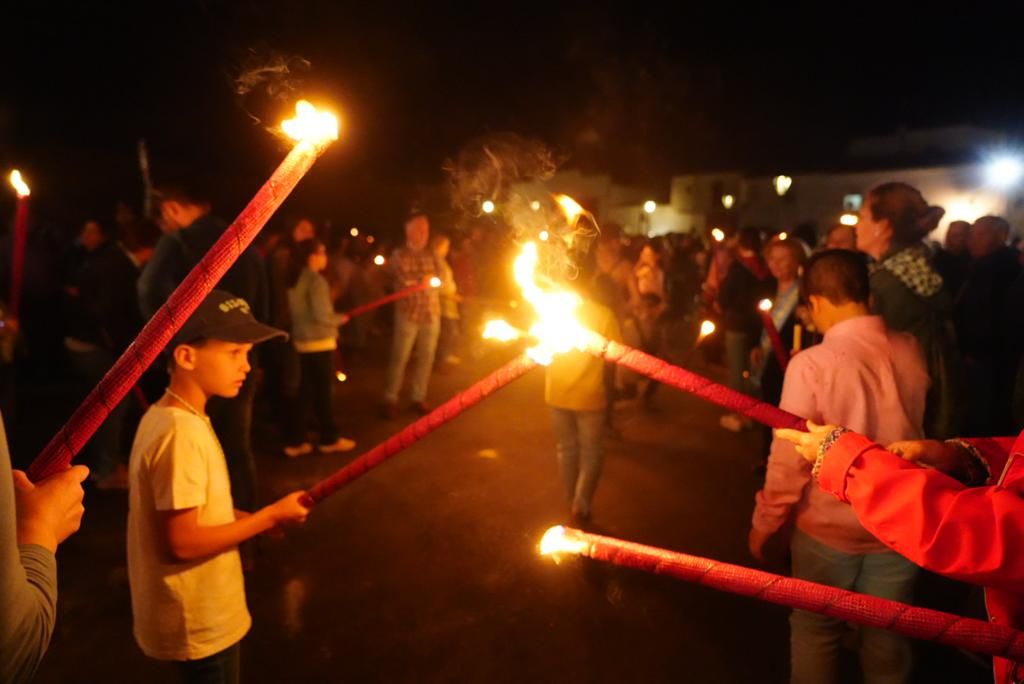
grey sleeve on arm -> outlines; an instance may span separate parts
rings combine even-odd
[[[14,492],[10,460],[5,433],[0,421],[0,682],[27,682],[32,679],[47,649],[55,624],[57,599],[56,562],[54,555],[45,548],[34,545],[17,546]]]

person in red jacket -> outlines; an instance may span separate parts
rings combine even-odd
[[[927,570],[984,587],[990,621],[1019,629],[1024,627],[1024,553],[1020,552],[1024,531],[1024,433],[1017,437],[938,441],[897,442],[884,448],[863,436],[833,425],[820,426],[808,421],[809,432],[778,430],[776,435],[793,443],[804,458],[813,464],[813,475],[821,487],[852,507],[862,525],[885,544]],[[997,683],[1024,682],[1024,665],[997,657],[994,662]]]

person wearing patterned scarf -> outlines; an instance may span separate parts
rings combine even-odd
[[[931,380],[925,420],[926,434],[937,439],[957,435],[960,419],[961,373],[955,335],[952,326],[952,302],[940,276],[930,264],[928,250],[922,240],[937,226],[945,211],[940,207],[929,206],[917,189],[901,182],[888,182],[875,187],[867,193],[856,228],[857,248],[873,259],[870,282],[874,312],[882,316],[888,328],[913,334],[918,341],[927,364]]]

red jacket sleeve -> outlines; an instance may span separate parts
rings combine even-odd
[[[926,569],[964,581],[1019,592],[1024,591],[1024,554],[1020,550],[1024,534],[1024,499],[1016,492],[998,485],[970,489],[943,473],[908,462],[858,434],[850,433],[841,437],[828,453],[822,465],[819,482],[823,488],[852,506],[861,524],[885,544]],[[1002,442],[987,440],[983,453],[994,457]],[[993,467],[993,478],[998,479],[1000,471]]]

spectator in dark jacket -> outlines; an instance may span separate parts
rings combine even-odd
[[[974,436],[989,436],[1009,434],[1011,429],[1009,399],[1013,373],[1010,361],[1004,355],[1004,343],[1008,340],[1004,312],[1008,292],[1021,270],[1017,251],[1007,245],[1010,231],[1009,224],[1001,217],[987,216],[979,219],[971,226],[967,241],[971,262],[967,277],[955,302],[954,317],[960,349],[964,359],[967,394],[966,432]]]
[[[760,299],[772,291],[773,285],[767,270],[759,255],[761,244],[760,234],[756,229],[746,228],[740,232],[735,250],[735,257],[727,270],[718,292],[718,306],[722,316],[729,387],[738,391],[752,393],[749,384],[749,353],[760,333],[760,323],[757,306]],[[727,414],[721,418],[721,427],[736,432],[751,426],[750,420],[735,414]]]
[[[943,279],[945,289],[950,296],[955,298],[959,292],[967,276],[971,259],[967,246],[968,235],[971,223],[964,221],[951,221],[947,229],[943,247],[938,250],[934,256],[932,262],[935,269]]]
[[[74,371],[89,391],[96,386],[139,331],[141,323],[134,293],[138,272],[131,259],[119,243],[113,239],[109,227],[94,220],[85,221],[79,237],[80,252],[65,280],[66,307],[64,344]],[[128,398],[115,407],[94,435],[87,448],[93,479],[99,489],[127,489],[126,452],[121,446]]]
[[[207,198],[193,188],[166,186],[158,194],[162,218],[169,231],[162,236],[150,261],[140,276],[138,287],[139,305],[147,318],[152,316],[225,231],[227,224],[211,213],[211,205]],[[255,468],[251,448],[251,425],[256,373],[250,373],[237,397],[230,399],[213,398],[207,409],[226,456],[234,503],[238,509],[250,511],[255,510]],[[266,271],[255,247],[249,246],[216,286],[244,299],[250,304],[255,319],[266,324],[268,320],[268,294]]]
[[[874,259],[870,279],[874,313],[881,315],[889,329],[914,334],[924,354],[931,382],[925,415],[925,434],[934,438],[949,438],[959,434],[961,374],[957,346],[951,322],[952,303],[941,278],[928,261],[929,253],[922,239],[936,227],[944,212],[941,207],[929,206],[917,189],[903,183],[889,181],[870,190],[861,209],[857,230],[857,248]]]

